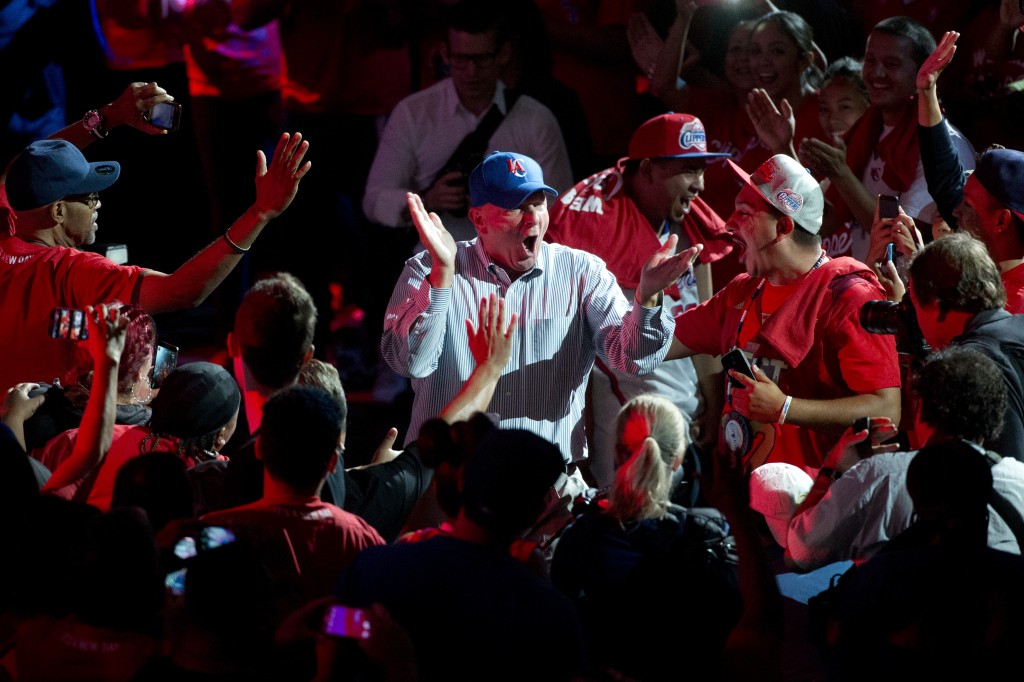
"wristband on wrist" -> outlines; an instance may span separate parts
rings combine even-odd
[[[247,248],[244,248],[235,243],[229,236],[229,230],[226,230],[223,235],[223,239],[231,249],[231,250],[237,254],[242,255],[248,252],[251,247]]]
[[[793,398],[792,396],[787,396],[782,407],[777,423],[780,425],[784,424],[788,414]]]

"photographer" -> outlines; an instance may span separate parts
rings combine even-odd
[[[1006,295],[998,269],[982,242],[966,234],[957,233],[931,243],[918,253],[910,267],[910,299],[923,336],[932,349],[940,350],[953,345],[975,349],[994,360],[1000,369],[1009,394],[1001,437],[986,445],[1000,455],[1024,461],[1024,317],[1005,312]]]

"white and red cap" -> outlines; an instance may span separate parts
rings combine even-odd
[[[729,165],[742,180],[752,187],[774,207],[790,218],[803,229],[816,235],[821,229],[824,206],[824,197],[819,183],[801,163],[786,154],[777,154],[766,161],[751,174],[747,174],[744,170],[730,160]]]

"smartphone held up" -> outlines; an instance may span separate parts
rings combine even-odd
[[[155,105],[143,114],[144,118],[152,125],[163,130],[172,131],[176,131],[180,126],[182,108],[181,104],[170,102],[162,102]]]
[[[325,615],[323,625],[323,633],[330,636],[363,639],[370,638],[370,624],[365,613],[362,609],[335,604],[329,607]]]
[[[84,310],[56,307],[50,313],[49,336],[56,339],[64,339],[74,341],[84,340],[88,338],[87,322]]]
[[[878,200],[878,215],[879,219],[892,218],[899,218],[899,201],[898,197],[891,195],[879,195]]]

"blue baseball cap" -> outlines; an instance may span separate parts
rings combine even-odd
[[[1019,218],[1024,219],[1024,194],[1021,190],[1024,186],[1024,152],[1010,149],[994,149],[984,153],[979,160],[973,174],[985,190],[1002,205],[1016,214]]]
[[[9,168],[5,184],[9,204],[16,211],[25,211],[48,205],[66,196],[98,192],[109,188],[119,177],[120,165],[113,161],[89,162],[78,148],[64,140],[40,140],[28,145],[14,160]]]
[[[527,198],[538,190],[542,190],[554,196],[558,195],[557,191],[544,183],[542,170],[538,163],[525,155],[495,151],[485,158],[469,175],[470,206],[478,207],[489,203],[506,210],[518,208]]]

